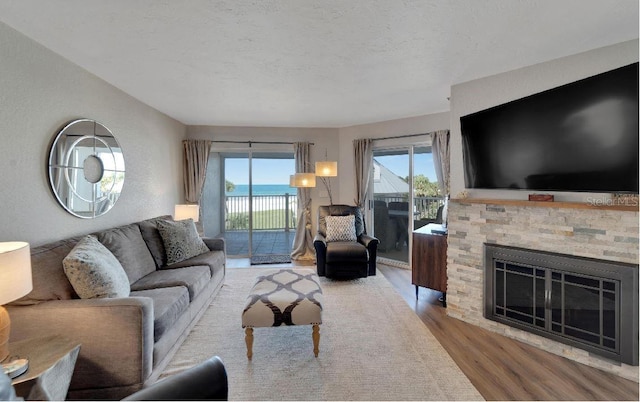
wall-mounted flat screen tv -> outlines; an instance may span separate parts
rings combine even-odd
[[[639,138],[638,125],[638,63],[626,66],[501,105],[461,117],[461,127],[466,188],[516,189],[583,192],[638,193]]]

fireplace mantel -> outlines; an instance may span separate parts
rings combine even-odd
[[[516,206],[523,206],[547,208],[561,208],[582,209],[605,210],[625,211],[636,212],[640,210],[639,205],[610,205],[610,202],[603,202],[602,204],[594,203],[572,202],[553,201],[551,202],[533,201],[510,199],[493,199],[471,198],[455,198],[450,200],[450,202],[473,204],[511,205]]]

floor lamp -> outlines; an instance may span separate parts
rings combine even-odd
[[[319,178],[327,190],[331,205],[333,205],[331,187],[328,178],[337,176],[337,161],[323,161],[315,163],[315,173],[297,173],[290,176],[290,186],[298,188],[309,188],[316,187],[316,178]]]

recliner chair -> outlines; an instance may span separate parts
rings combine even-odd
[[[223,363],[219,357],[213,356],[206,360],[177,374],[165,378],[144,388],[125,398],[122,400],[137,400],[141,401],[164,400],[170,400],[174,401],[185,400],[228,400],[228,380],[226,370]]]
[[[150,401],[165,400],[177,401],[184,400],[228,400],[228,377],[223,363],[219,357],[213,356],[208,359],[177,374],[167,377],[136,392],[123,399],[128,400]],[[0,401],[20,401],[25,399],[18,397],[9,377],[0,370]],[[35,398],[39,400],[47,400],[48,394],[37,380],[34,386],[26,397],[27,401]]]
[[[313,242],[316,251],[317,269],[318,275],[334,278],[352,278],[365,277],[376,274],[376,263],[378,239],[366,234],[365,223],[359,207],[346,205],[328,205],[318,207],[318,230]],[[345,216],[354,214],[355,226],[355,233],[358,241],[326,241],[327,231],[326,216]]]

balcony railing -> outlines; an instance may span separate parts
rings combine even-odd
[[[256,195],[252,196],[253,222],[253,230],[295,230],[297,222],[297,214],[298,208],[296,195],[285,194],[281,195]],[[249,196],[226,196],[225,203],[226,212],[225,221],[225,231],[244,231],[249,230]],[[438,207],[443,204],[443,197],[414,197],[414,220],[432,220],[436,218]],[[384,201],[388,206],[390,202],[407,202],[407,196],[374,195],[375,200]]]
[[[414,197],[414,220],[431,220],[436,219],[438,209],[444,202],[444,197]],[[388,205],[392,202],[407,202],[409,198],[405,195],[378,195],[374,194],[374,200],[383,201]]]
[[[255,195],[251,198],[253,215],[253,219],[252,226],[253,230],[285,230],[283,231],[295,230],[297,219],[297,195],[284,194],[282,195]],[[226,196],[225,203],[226,212],[225,221],[225,231],[238,231],[249,230],[249,208],[250,196]]]

